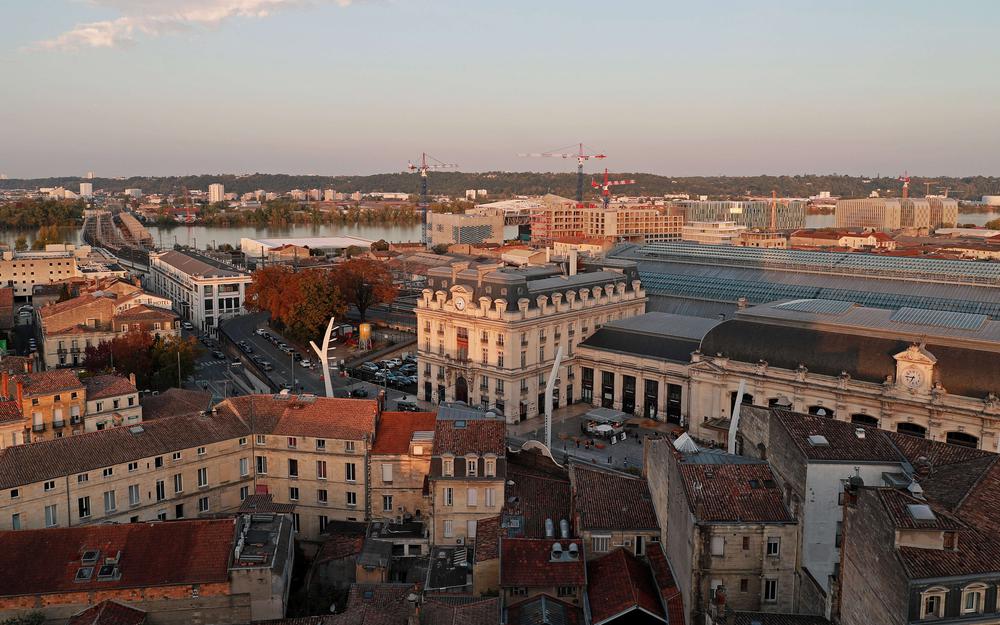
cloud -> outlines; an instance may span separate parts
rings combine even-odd
[[[91,5],[118,10],[122,15],[115,19],[80,24],[53,38],[37,42],[28,48],[36,50],[75,50],[85,48],[107,48],[127,46],[135,43],[141,37],[154,37],[181,32],[194,28],[212,28],[234,18],[264,18],[276,12],[329,0],[91,0]],[[342,6],[350,5],[351,0],[332,0]]]

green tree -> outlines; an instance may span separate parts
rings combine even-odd
[[[437,244],[430,249],[437,255],[443,255],[447,253],[449,248],[448,244]]]
[[[996,219],[990,221],[985,224],[986,229],[996,230],[1000,230],[1000,219]]]
[[[46,621],[44,614],[41,612],[36,611],[20,615],[9,617],[0,621],[0,625],[41,625]]]
[[[27,238],[23,235],[19,235],[15,241],[15,251],[24,251],[28,249],[28,245]]]
[[[162,391],[172,387],[177,387],[195,372],[195,363],[201,350],[193,337],[168,336],[158,338],[152,347],[151,354],[153,362],[153,371],[151,383],[151,388]],[[180,381],[178,377],[178,366],[179,367]]]

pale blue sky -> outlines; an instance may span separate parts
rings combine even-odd
[[[398,171],[423,150],[467,170],[574,170],[573,162],[518,158],[515,154],[556,148],[580,140],[609,154],[604,164],[615,171],[646,171],[671,175],[839,173],[940,175],[997,174],[1000,169],[1000,2],[992,1],[640,1],[611,3],[585,0],[356,0],[349,4],[319,0],[9,0],[0,5],[0,172],[13,177],[79,174],[91,169],[102,175],[268,172],[346,174]]]

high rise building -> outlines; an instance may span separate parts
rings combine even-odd
[[[209,184],[208,193],[208,199],[209,203],[223,202],[225,199],[225,186],[219,183]]]
[[[902,207],[899,199],[881,198],[863,198],[861,199],[842,199],[837,201],[835,212],[837,228],[848,229],[864,228],[887,231],[898,230],[902,225]]]
[[[717,201],[689,200],[676,203],[683,210],[685,223],[692,222],[712,222],[731,221],[750,229],[771,229],[772,202],[768,200],[742,201]],[[790,230],[805,228],[805,214],[806,202],[799,200],[777,200],[774,207],[775,225],[776,230]]]
[[[901,198],[900,203],[901,210],[900,225],[904,228],[930,228],[931,205],[927,198]]]
[[[93,196],[93,184],[88,182],[89,183],[85,183],[81,182],[79,186],[79,195],[85,198],[89,198]]]

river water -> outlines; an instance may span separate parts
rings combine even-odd
[[[216,226],[180,226],[164,228],[153,226],[148,228],[158,246],[169,247],[176,243],[204,249],[208,246],[217,246],[227,243],[238,248],[241,238],[278,238],[332,236],[353,236],[371,240],[385,239],[390,242],[414,242],[420,240],[420,225],[403,226],[312,224],[298,224],[279,228],[273,227],[259,228],[252,226],[224,227]],[[31,244],[37,236],[37,230],[33,228],[9,228],[0,230],[0,242],[13,246],[17,237],[23,234]],[[959,214],[959,223],[981,225],[989,221],[1000,218],[1000,212]],[[807,215],[806,226],[810,228],[832,227],[836,225],[834,215]],[[82,230],[77,227],[62,228],[65,242],[82,244]],[[507,226],[504,234],[508,239],[516,237],[518,228]]]

